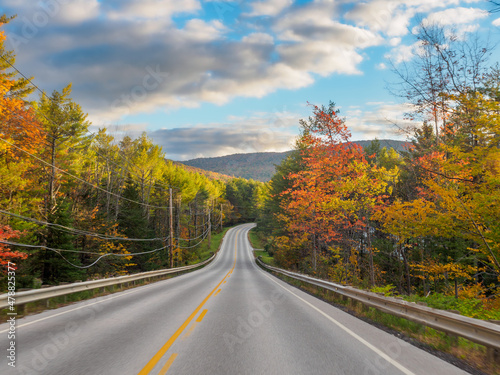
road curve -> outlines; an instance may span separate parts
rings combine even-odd
[[[217,258],[208,266],[200,270],[167,280],[60,308],[17,320],[14,343],[15,351],[15,368],[8,356],[12,341],[8,337],[9,324],[0,324],[0,374],[50,375],[203,374],[221,375],[226,374],[420,374],[458,375],[465,372],[413,346],[287,284],[263,271],[255,265],[246,233],[254,225],[246,224],[229,230]]]

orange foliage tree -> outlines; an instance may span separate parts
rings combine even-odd
[[[42,147],[45,141],[45,137],[37,122],[33,111],[29,104],[23,98],[31,91],[27,86],[27,80],[23,78],[17,78],[12,68],[15,60],[12,53],[4,50],[5,33],[0,30],[0,52],[2,56],[0,63],[0,200],[5,208],[19,210],[18,197],[23,195],[23,191],[31,184],[32,179],[36,178],[37,164],[36,159],[30,158],[29,154],[36,154]],[[9,21],[4,18],[0,19],[0,24]]]
[[[5,266],[9,264],[13,259],[27,259],[27,254],[22,252],[14,251],[9,248],[7,244],[6,244],[1,241],[6,241],[12,238],[17,238],[21,233],[13,229],[6,225],[0,225],[0,265]]]
[[[371,280],[373,281],[373,255],[370,240],[370,216],[375,206],[381,203],[386,184],[382,178],[379,170],[366,161],[363,150],[357,145],[350,142],[350,133],[344,120],[340,118],[334,104],[330,103],[329,107],[313,106],[313,117],[301,123],[304,130],[302,137],[304,168],[288,176],[294,180],[292,188],[282,193],[289,198],[283,202],[283,213],[280,218],[286,224],[290,234],[297,239],[307,237],[310,269],[317,273],[320,262],[326,265],[326,271],[331,275],[331,267],[337,267],[340,263],[345,271],[340,273],[345,280],[359,272],[361,256],[368,255],[368,264]]]

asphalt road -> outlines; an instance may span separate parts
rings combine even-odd
[[[0,325],[0,374],[97,375],[158,374],[278,374],[282,375],[297,374],[424,374],[457,375],[465,372],[334,307],[286,284],[258,268],[254,263],[246,233],[253,225],[242,225],[228,231],[218,256],[210,265],[200,270],[167,280],[60,308],[17,320],[15,344],[15,368],[10,366],[9,351],[8,324]]]

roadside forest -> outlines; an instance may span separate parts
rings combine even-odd
[[[402,152],[380,147],[376,139],[365,150],[350,141],[349,120],[342,118],[334,103],[323,106],[311,105],[312,115],[301,123],[302,134],[296,143],[295,151],[277,167],[277,172],[266,187],[267,195],[258,220],[260,233],[267,242],[265,246],[278,266],[304,272],[335,281],[386,293],[427,296],[433,295],[480,302],[488,319],[488,311],[500,310],[500,162],[500,69],[498,65],[488,66],[489,47],[476,41],[472,43],[454,36],[442,28],[423,25],[416,35],[419,49],[414,59],[405,65],[395,66],[394,71],[398,80],[395,92],[411,105],[411,111],[407,115],[415,125],[401,130],[407,132],[408,148]],[[482,311],[477,304],[469,303],[470,313]]]
[[[392,90],[412,106],[407,115],[415,126],[401,130],[407,133],[408,147],[403,152],[380,146],[377,139],[364,149],[350,141],[349,119],[343,118],[333,102],[322,106],[310,105],[312,116],[299,122],[302,131],[293,151],[276,169],[276,173],[268,184],[240,178],[209,178],[165,159],[164,151],[144,134],[134,139],[127,136],[117,139],[106,129],[93,130],[83,109],[71,97],[71,84],[48,95],[17,69],[13,52],[4,49],[5,34],[0,32],[0,263],[5,275],[8,266],[16,268],[16,283],[20,289],[178,266],[208,258],[211,233],[233,224],[256,221],[258,233],[277,266],[311,274],[330,280],[382,292],[412,296],[439,296],[470,301],[469,314],[493,319],[492,311],[500,311],[500,119],[500,66],[489,64],[490,46],[464,40],[439,27],[425,26],[416,33],[419,49],[413,61],[393,67],[397,82]],[[3,276],[0,289],[5,290],[7,279]]]
[[[243,180],[224,181],[186,170],[180,165],[165,159],[164,151],[144,134],[134,139],[129,136],[116,139],[105,128],[92,132],[92,126],[82,108],[71,98],[71,85],[49,94],[34,85],[33,81],[16,68],[14,53],[5,49],[6,34],[0,31],[0,265],[2,269],[1,290],[6,290],[7,268],[16,269],[16,287],[22,288],[112,276],[177,266],[199,261],[210,256],[209,244],[211,233],[222,231],[220,227],[255,219],[252,198],[260,183]],[[10,20],[4,17],[0,21],[5,24]]]

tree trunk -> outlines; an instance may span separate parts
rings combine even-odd
[[[405,271],[406,275],[407,289],[408,295],[411,295],[412,288],[411,283],[411,278],[409,266],[406,254],[406,252],[402,251],[404,263]]]
[[[54,196],[55,186],[55,177],[56,169],[55,165],[56,157],[56,148],[55,139],[54,137],[51,143],[51,173],[49,177],[49,185],[48,200],[47,211],[46,215],[48,216],[49,213],[53,213],[54,206],[55,206],[54,202],[55,198]]]

